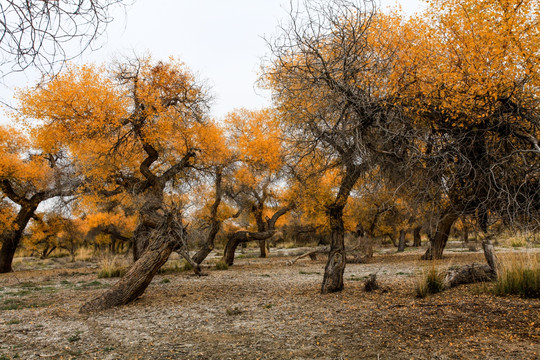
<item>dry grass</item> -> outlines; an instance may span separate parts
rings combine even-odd
[[[496,294],[501,295],[517,295],[528,298],[540,298],[540,261],[538,253],[523,253],[507,255],[500,260],[500,267],[498,271],[498,277],[494,289]]]
[[[415,286],[416,294],[418,298],[424,298],[429,295],[441,292],[444,288],[444,272],[441,271],[433,264],[430,268],[425,268],[420,276],[417,280]]]
[[[94,252],[91,248],[87,247],[80,247],[77,251],[75,256],[75,260],[78,261],[90,261],[94,259]]]
[[[104,256],[98,260],[99,269],[98,274],[98,278],[107,278],[120,277],[124,275],[127,271],[130,265],[129,261],[126,257],[122,256]]]

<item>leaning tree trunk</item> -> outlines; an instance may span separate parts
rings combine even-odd
[[[251,241],[257,241],[265,240],[271,237],[275,232],[273,229],[272,230],[261,232],[238,231],[229,235],[227,243],[225,247],[224,254],[222,260],[224,262],[229,266],[232,266],[234,262],[236,248],[237,248],[239,244],[244,243]]]
[[[21,206],[21,207],[13,224],[14,229],[12,229],[5,231],[1,238],[2,242],[2,246],[0,249],[0,273],[5,273],[13,271],[12,268],[12,264],[15,253],[19,245],[23,232],[31,218],[33,217],[39,203],[36,204],[32,203]]]
[[[258,229],[266,229],[263,231],[254,232],[244,231],[238,231],[229,235],[222,260],[224,262],[229,266],[233,265],[236,249],[239,244],[251,241],[263,241],[265,242],[275,234],[275,225],[278,219],[294,207],[294,203],[291,203],[281,208],[269,219],[267,219],[267,223],[264,227],[258,224]]]
[[[162,224],[153,232],[146,250],[142,255],[132,266],[124,276],[111,288],[98,297],[86,303],[80,308],[80,312],[83,313],[102,310],[126,304],[136,299],[143,294],[157,272],[165,263],[169,257],[172,251],[185,245],[183,238],[184,234],[184,230],[182,226],[174,217],[175,216],[170,214],[162,220]]]
[[[430,240],[428,244],[428,248],[424,254],[421,259],[428,260],[441,259],[443,254],[444,249],[448,240],[452,226],[458,218],[458,214],[452,209],[448,209],[442,213],[441,218],[438,225],[434,236]]]

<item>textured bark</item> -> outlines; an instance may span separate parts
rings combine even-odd
[[[325,269],[325,273],[323,278],[323,282],[321,286],[321,293],[323,294],[340,291],[342,290],[344,285],[343,280],[343,275],[346,263],[346,256],[344,242],[343,206],[337,206],[329,210],[331,230],[331,244],[330,251]]]
[[[462,266],[457,269],[452,270],[448,271],[445,277],[444,282],[444,288],[450,288],[464,284],[469,284],[479,282],[486,282],[494,280],[496,278],[496,274],[490,266],[486,264],[476,264],[472,263],[474,264]]]
[[[144,202],[139,211],[138,222],[137,228],[135,229],[132,242],[133,244],[133,260],[137,261],[146,250],[149,245],[149,238],[153,231],[162,223],[164,212],[162,208],[163,206],[163,187],[156,184],[146,191],[144,195]]]
[[[494,252],[494,247],[490,240],[488,239],[487,239],[483,241],[482,246],[483,244],[484,255],[489,267],[490,267],[494,274],[496,274],[498,269],[498,262]]]
[[[36,201],[24,203],[21,207],[13,224],[12,223],[13,228],[6,231],[1,235],[2,245],[0,249],[0,273],[5,273],[13,271],[12,266],[13,258],[22,237],[22,235],[29,221],[34,215],[36,209],[40,202],[36,200]]]
[[[455,222],[458,218],[458,214],[454,211],[452,209],[448,209],[441,214],[441,218],[438,225],[434,236],[430,240],[428,244],[428,248],[422,257],[423,260],[441,259],[452,227]]]
[[[346,264],[346,256],[344,240],[344,236],[345,232],[343,220],[343,210],[352,189],[356,183],[362,172],[360,167],[352,165],[346,168],[345,175],[342,180],[339,191],[334,202],[328,208],[328,213],[331,231],[331,239],[330,250],[321,287],[321,294],[325,294],[340,291],[342,290],[344,285],[343,280],[343,276]]]
[[[111,288],[98,297],[84,304],[80,309],[80,313],[85,313],[103,310],[117,306],[126,304],[136,299],[143,294],[146,289],[159,269],[168,259],[174,247],[173,243],[164,239],[155,239],[144,253],[133,265],[125,275]]]
[[[269,238],[274,235],[275,230],[269,230],[271,231],[261,232],[238,231],[229,235],[222,260],[224,262],[228,265],[232,266],[234,262],[236,248],[237,248],[239,244],[244,243],[251,241],[257,241],[264,240]]]

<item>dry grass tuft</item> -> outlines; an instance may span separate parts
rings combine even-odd
[[[540,260],[538,254],[528,253],[516,254],[508,255],[500,259],[498,274],[494,290],[497,295],[518,295],[525,298],[540,298]]]
[[[444,273],[440,271],[433,264],[428,270],[424,269],[422,273],[418,279],[417,279],[415,288],[417,297],[424,298],[429,295],[441,292],[444,288]]]
[[[105,256],[98,260],[99,269],[98,274],[98,278],[107,278],[120,277],[124,275],[127,271],[130,265],[129,261],[126,257],[120,256]]]

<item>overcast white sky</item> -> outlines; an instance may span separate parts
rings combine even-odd
[[[127,9],[126,14],[120,10],[115,16],[115,21],[109,25],[106,36],[100,39],[101,48],[91,53],[85,53],[77,62],[107,62],[117,57],[149,53],[156,59],[165,59],[172,55],[183,61],[194,72],[210,86],[214,99],[212,114],[220,118],[233,109],[241,107],[255,109],[270,105],[269,95],[256,88],[256,82],[262,57],[269,52],[263,37],[269,37],[276,32],[277,25],[286,18],[289,1],[277,0],[136,0],[134,4]],[[13,87],[31,86],[37,79],[31,74],[19,74],[7,78],[4,85],[0,85],[0,97],[9,104]],[[407,13],[412,13],[422,6],[422,0],[380,0],[383,7],[399,3]]]

